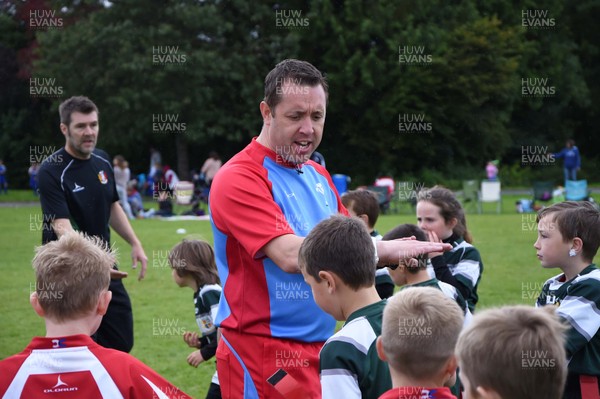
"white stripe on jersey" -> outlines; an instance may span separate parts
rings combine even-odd
[[[220,285],[216,284],[211,284],[209,285],[204,285],[200,291],[198,296],[201,297],[208,291],[212,290],[216,291],[220,293],[222,292],[222,289]]]
[[[64,192],[65,190],[65,189],[63,185],[64,176],[67,170],[71,165],[74,161],[75,160],[71,160],[67,166],[63,170],[61,174],[60,183],[61,181],[61,187]]]
[[[110,375],[99,360],[96,357],[87,347],[74,347],[69,348],[34,350],[32,352],[23,363],[6,392],[3,398],[19,398],[29,375],[36,374],[57,374],[82,371],[90,371],[102,396],[106,398],[124,398]]]
[[[456,287],[444,282],[438,281],[438,285],[444,294],[448,297],[456,301],[458,297],[458,293]],[[464,328],[468,326],[471,323],[473,316],[468,307],[468,306],[465,300],[465,309],[463,327]]]
[[[355,398],[360,399],[362,395],[358,383],[357,377],[355,374],[351,374],[349,370],[343,369],[330,369],[321,371],[321,378],[320,376],[322,391],[322,398],[325,399],[341,399],[339,398],[350,399]]]
[[[110,170],[113,170],[113,166],[109,161],[102,157],[92,152],[91,155],[103,161],[109,165]]]
[[[561,302],[559,307],[555,310],[559,315],[564,318],[589,342],[598,331],[600,328],[600,312],[594,302],[590,301],[583,297],[566,296]]]
[[[448,267],[451,268],[452,274],[456,276],[457,274],[465,277],[471,281],[474,287],[475,286],[480,275],[480,269],[479,262],[473,260],[463,259],[457,265],[448,264]]]
[[[141,376],[148,384],[152,389],[154,394],[156,394],[158,398],[159,399],[169,399],[169,397],[163,392],[153,383],[148,379],[144,376],[142,374]]]
[[[343,327],[344,328],[327,340],[326,344],[330,342],[337,341],[346,342],[353,345],[360,351],[366,355],[372,343],[377,337],[370,324],[364,315],[351,321]]]
[[[438,281],[438,283],[437,283],[441,290],[445,295],[451,299],[456,300],[458,296],[457,291],[455,287],[449,284],[444,282]]]

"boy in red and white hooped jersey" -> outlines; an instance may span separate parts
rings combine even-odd
[[[63,398],[155,398],[182,399],[190,397],[174,386],[149,367],[129,354],[97,345],[90,337],[98,328],[112,296],[109,290],[110,270],[115,262],[115,257],[98,238],[87,237],[80,233],[71,232],[64,235],[58,240],[37,248],[33,264],[36,275],[36,291],[31,294],[30,301],[37,314],[44,318],[46,326],[46,337],[35,337],[24,351],[0,362],[0,394],[2,398],[58,397]]]

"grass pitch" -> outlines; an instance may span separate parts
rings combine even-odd
[[[149,260],[147,277],[141,282],[137,280],[137,271],[131,270],[130,247],[117,235],[113,233],[113,243],[119,252],[120,268],[130,274],[124,281],[132,300],[135,328],[135,344],[132,353],[186,392],[196,398],[204,398],[215,368],[214,359],[196,368],[188,366],[185,359],[192,349],[187,347],[181,337],[183,331],[196,329],[191,289],[180,288],[173,283],[167,257],[168,250],[183,238],[193,236],[213,242],[209,221],[191,221],[171,222],[156,220],[135,220],[131,223],[144,247]],[[478,291],[480,299],[478,309],[506,304],[533,304],[545,280],[560,270],[543,270],[536,259],[533,244],[536,238],[535,214],[516,214],[514,210],[514,197],[506,197],[502,215],[492,214],[492,204],[484,215],[467,214],[468,227],[474,238],[474,244],[480,251],[485,267]],[[1,231],[0,240],[3,257],[0,268],[0,359],[21,351],[28,344],[32,336],[45,334],[43,321],[34,313],[29,304],[29,294],[36,285],[31,263],[34,247],[41,242],[41,212],[39,206],[0,208]],[[402,214],[381,215],[376,227],[382,234],[400,223],[416,223],[414,212],[404,208]],[[180,228],[186,229],[188,234],[180,235],[175,232]]]

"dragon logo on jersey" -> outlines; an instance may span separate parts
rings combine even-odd
[[[102,169],[99,173],[98,171],[98,177],[99,181],[103,184],[107,184],[108,180],[107,175]]]

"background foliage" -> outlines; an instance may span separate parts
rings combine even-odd
[[[164,160],[185,177],[190,168],[199,166],[212,148],[218,150],[226,161],[261,130],[258,109],[264,76],[280,60],[291,57],[307,59],[327,74],[331,86],[325,136],[320,151],[325,155],[330,172],[351,175],[355,184],[368,184],[381,172],[402,179],[428,180],[433,175],[451,181],[482,176],[487,159],[501,159],[501,176],[506,184],[528,185],[533,177],[549,177],[561,181],[560,165],[521,165],[522,146],[547,146],[547,151],[559,151],[567,137],[574,137],[584,157],[581,177],[598,181],[600,137],[593,133],[600,122],[598,103],[600,92],[599,36],[600,0],[563,1],[453,0],[312,1],[250,2],[238,0],[175,1],[143,0],[31,0],[26,2],[11,0],[0,3],[0,154],[9,168],[9,178],[14,187],[25,184],[31,146],[60,146],[65,142],[58,130],[57,104],[64,98],[83,93],[98,103],[102,117],[100,146],[112,154],[120,153],[129,159],[135,174],[148,170],[150,145],[161,150]],[[29,78],[51,78],[64,90],[61,98],[31,96]],[[522,95],[522,79],[545,78],[557,93],[549,97],[528,97]],[[152,131],[154,115],[176,115],[187,127],[182,133]],[[432,132],[399,133],[399,115],[423,115]],[[422,48],[432,61],[416,66],[399,62],[400,47]],[[153,49],[171,46],[187,59],[182,63],[154,64]],[[63,22],[61,27],[43,29],[31,26],[31,14],[45,10]],[[527,11],[540,13],[537,20],[553,20],[552,27],[523,26]]]

